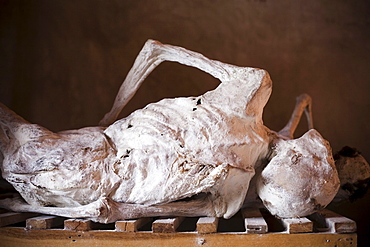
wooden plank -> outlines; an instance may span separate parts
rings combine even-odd
[[[36,217],[26,219],[26,228],[29,229],[49,229],[63,224],[64,219],[60,217],[54,216],[44,215]]]
[[[153,222],[152,227],[152,231],[155,233],[174,233],[178,227],[184,219],[184,217],[176,217],[174,218],[158,219]]]
[[[308,219],[304,217],[300,218],[293,218],[283,219],[281,220],[286,229],[287,232],[290,233],[304,233],[313,232],[313,222]]]
[[[92,229],[92,224],[91,220],[81,219],[69,219],[64,221],[64,228],[65,230],[82,231],[88,231]]]
[[[154,220],[153,219],[153,218],[146,217],[148,218],[142,218],[131,220],[116,221],[115,226],[116,231],[123,232],[137,232],[139,228],[148,223]]]
[[[306,217],[313,222],[314,233],[315,232],[327,232],[329,231],[329,227],[328,229],[325,218],[323,215],[317,212],[314,213]]]
[[[197,222],[197,232],[200,233],[213,233],[217,232],[219,218],[215,217],[200,217]]]
[[[268,226],[259,209],[257,208],[246,208],[242,210],[242,215],[244,219],[245,228],[247,233],[257,233],[261,234],[269,232],[268,231]]]
[[[51,246],[55,247],[64,246],[107,246],[111,247],[132,246],[159,246],[164,247],[171,246],[198,246],[202,245],[207,247],[234,246],[253,247],[257,246],[262,247],[272,246],[277,247],[292,247],[303,246],[307,247],[328,246],[346,246],[350,247],[357,246],[357,235],[353,233],[349,234],[323,233],[315,233],[289,234],[285,233],[249,234],[244,232],[240,234],[230,233],[200,234],[196,232],[159,233],[145,232],[141,231],[133,233],[129,232],[125,233],[113,231],[105,231],[97,230],[76,232],[55,229],[51,230],[41,230],[33,229],[26,231],[22,228],[12,228],[6,227],[0,229],[0,242],[2,247],[26,246],[33,247],[47,247]]]
[[[319,212],[324,216],[326,224],[329,229],[330,232],[337,233],[351,233],[356,232],[357,228],[356,222],[350,219],[335,213],[327,209],[323,210]]]
[[[32,213],[24,213],[6,212],[8,213],[4,213],[0,214],[0,227],[1,227],[22,222],[31,217],[34,217],[40,214]]]

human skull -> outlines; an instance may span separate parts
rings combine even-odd
[[[274,215],[284,218],[305,216],[313,213],[329,204],[337,193],[340,184],[338,176],[331,153],[331,149],[329,145],[316,130],[311,129],[298,139],[289,140],[279,139],[275,146],[274,155],[262,172],[257,182],[257,191],[259,196],[267,209]]]

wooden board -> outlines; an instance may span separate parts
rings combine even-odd
[[[197,226],[196,228],[198,233],[215,233],[217,232],[218,224],[218,218],[214,217],[201,217],[197,222]]]
[[[268,226],[259,209],[253,208],[246,208],[242,210],[242,214],[244,218],[246,231],[248,233],[264,233],[268,232]]]
[[[281,220],[286,229],[287,232],[291,234],[294,233],[304,233],[313,232],[313,222],[308,219],[304,217],[300,218],[286,219],[283,219]]]
[[[176,218],[171,218],[159,219],[155,220],[152,225],[152,229],[153,233],[174,233],[184,219],[184,217],[174,217]]]
[[[38,215],[40,214],[32,213],[19,213],[11,212],[8,212],[0,214],[0,227],[18,223],[21,222],[22,222],[31,217],[33,217]]]
[[[48,247],[71,246],[89,246],[87,247],[100,246],[120,247],[125,246],[160,246],[164,247],[169,246],[213,246],[217,247],[224,246],[230,247],[235,246],[256,247],[254,246],[263,247],[271,246],[278,247],[297,247],[302,246],[309,247],[326,246],[330,247],[337,246],[350,246],[352,247],[357,245],[357,238],[356,234],[325,234],[319,233],[291,234],[274,233],[258,234],[248,234],[244,233],[240,234],[230,233],[205,234],[191,233],[163,233],[141,232],[132,233],[128,232],[104,231],[80,231],[80,232],[60,230],[26,230],[22,228],[0,228],[0,240],[3,247],[25,246],[34,247]]]
[[[4,247],[11,246],[66,246],[70,245],[77,246],[179,246],[257,246],[261,247],[268,246],[278,247],[283,246],[357,246],[356,228],[351,225],[356,222],[327,210],[326,210],[306,218],[289,219],[281,220],[276,218],[262,210],[245,209],[228,220],[211,217],[200,217],[186,218],[182,217],[166,218],[143,218],[134,220],[118,221],[114,224],[99,224],[85,219],[67,219],[51,216],[36,216],[31,214],[13,213],[3,213],[3,218],[0,217],[1,224],[13,224],[20,221],[17,225],[12,225],[5,227],[0,227],[0,246]],[[191,226],[184,226],[188,224],[194,224]]]
[[[43,215],[38,217],[28,218],[26,221],[26,228],[29,229],[49,229],[53,227],[56,227],[64,224],[64,219],[56,216]]]
[[[356,232],[357,228],[356,222],[350,219],[337,214],[329,210],[325,209],[319,213],[325,218],[325,222],[327,226],[331,232],[340,233],[347,233]]]
[[[64,221],[64,228],[65,230],[82,231],[87,231],[92,229],[92,223],[90,220],[80,219],[69,219]]]
[[[149,218],[142,218],[138,219],[130,220],[119,221],[115,222],[115,227],[116,231],[127,232],[136,232],[140,229],[139,228],[148,223],[153,221],[153,218]]]

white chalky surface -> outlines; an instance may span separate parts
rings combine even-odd
[[[339,180],[329,145],[316,130],[310,130],[300,138],[293,140],[281,140],[276,144],[275,151],[276,154],[262,172],[257,185],[257,191],[264,204],[271,213],[280,217],[299,217],[311,214],[316,211],[323,208],[331,202],[335,195],[333,192],[339,190]]]
[[[216,89],[197,97],[167,99],[151,104],[106,127],[96,127],[53,133],[39,126],[30,124],[6,110],[0,108],[1,117],[0,147],[3,154],[2,174],[32,207],[23,206],[17,201],[5,201],[0,204],[15,210],[35,211],[72,217],[89,217],[104,222],[158,212],[171,215],[171,211],[160,206],[202,193],[208,195],[211,210],[205,210],[200,206],[189,214],[199,216],[207,211],[208,216],[213,216],[229,218],[239,210],[243,203],[256,167],[260,170],[273,158],[263,171],[257,187],[258,192],[267,207],[272,213],[282,217],[294,217],[309,213],[318,208],[326,205],[336,193],[339,183],[328,143],[315,130],[311,130],[298,140],[289,140],[265,127],[262,121],[263,109],[270,96],[272,84],[267,72],[260,69],[238,67],[207,59],[200,54],[177,47],[164,45],[154,41],[148,41],[139,55],[121,88],[111,112],[101,121],[108,124],[118,115],[120,107],[127,103],[148,73],[164,60],[175,61],[202,69],[219,79],[221,83]],[[185,212],[188,204],[178,204],[178,211]],[[160,211],[147,210],[151,205],[159,205]],[[65,206],[69,210],[59,210]]]
[[[261,83],[269,80],[264,70],[244,69],[243,73],[249,73],[248,83],[242,84],[238,81],[223,83],[216,89],[199,97],[168,99],[152,104],[111,125],[103,132],[103,128],[88,128],[54,134],[48,132],[33,140],[25,140],[19,149],[4,160],[4,177],[13,184],[27,202],[34,205],[66,207],[90,204],[103,196],[108,196],[117,202],[134,203],[148,205],[165,203],[192,196],[201,192],[212,193],[215,210],[218,214],[232,214],[240,208],[248,189],[250,179],[254,174],[254,164],[268,153],[268,136],[265,127],[257,122],[258,118],[246,115],[246,107],[257,89],[270,90],[270,87],[260,87]],[[234,189],[238,192],[221,194],[222,189],[218,188],[226,179],[235,180],[235,176],[228,176],[231,168],[239,171],[237,176],[243,183]],[[236,102],[231,102],[223,95],[232,95]],[[28,132],[27,128],[34,128],[34,125],[23,125],[23,131]],[[25,136],[29,134],[19,133]]]

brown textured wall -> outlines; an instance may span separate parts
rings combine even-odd
[[[265,110],[264,119],[267,126],[275,130],[282,128],[290,116],[296,96],[304,92],[311,94],[314,103],[313,110],[315,127],[330,141],[335,151],[347,144],[360,149],[366,158],[370,161],[370,129],[369,125],[370,51],[370,2],[359,0],[318,1],[270,0],[243,0],[223,1],[219,0],[183,1],[164,0],[124,1],[16,1],[0,0],[0,100],[28,120],[42,125],[54,131],[95,125],[110,108],[121,82],[124,78],[145,41],[150,38],[166,43],[179,45],[202,53],[211,58],[237,65],[259,67],[268,70],[274,82],[273,94]],[[217,86],[218,81],[198,70],[171,63],[163,63],[151,74],[137,94],[121,115],[125,116],[134,110],[165,97],[198,95]],[[370,213],[365,211],[370,200],[369,196],[353,205],[345,204],[339,211],[357,220],[360,227],[360,241],[370,241],[363,232],[370,232],[369,218]],[[304,123],[298,133],[304,133]]]

